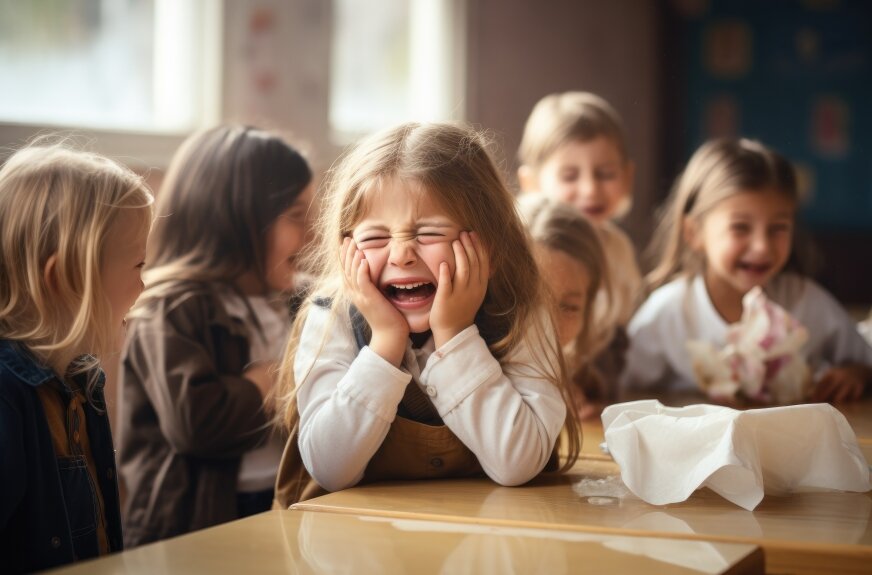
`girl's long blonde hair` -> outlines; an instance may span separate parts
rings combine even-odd
[[[706,143],[693,154],[685,170],[678,178],[661,217],[652,245],[658,263],[646,278],[648,290],[653,290],[680,276],[693,276],[703,271],[705,265],[704,256],[689,248],[684,238],[686,222],[690,219],[699,225],[712,209],[728,197],[745,192],[775,192],[783,195],[798,205],[799,197],[794,169],[787,159],[757,141],[745,139],[718,139]],[[796,269],[802,267],[794,249],[786,267]]]
[[[333,314],[349,308],[350,300],[343,290],[339,255],[341,243],[365,215],[376,191],[392,179],[406,182],[410,191],[421,189],[432,195],[448,216],[465,229],[476,231],[489,255],[492,273],[485,298],[476,318],[476,324],[495,358],[503,362],[523,339],[534,342],[540,357],[558,357],[560,365],[554,366],[543,360],[544,377],[555,383],[571,406],[562,359],[550,321],[546,327],[539,320],[539,313],[545,306],[545,296],[524,229],[516,212],[513,199],[493,161],[482,135],[464,126],[442,123],[424,124],[408,123],[370,136],[348,151],[328,175],[316,240],[306,255],[306,267],[317,275],[310,294],[331,299]],[[278,391],[281,407],[278,411],[284,425],[292,432],[298,420],[295,398],[294,362],[300,334],[312,301],[308,298],[297,318],[279,374]],[[580,450],[580,434],[573,409],[567,409],[568,466],[574,463]]]
[[[136,209],[141,216],[141,226],[151,225],[153,196],[141,177],[112,160],[93,153],[73,150],[62,143],[37,143],[13,153],[0,170],[0,338],[17,341],[24,345],[40,360],[48,364],[87,352],[93,355],[78,358],[64,376],[90,372],[86,391],[90,397],[97,380],[99,362],[115,349],[120,327],[113,325],[111,309],[103,288],[101,262],[108,231],[121,210]],[[46,280],[46,268],[51,257],[56,257],[52,286]]]

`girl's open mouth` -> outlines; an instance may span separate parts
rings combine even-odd
[[[431,282],[413,282],[415,283],[395,284],[388,284],[383,288],[383,292],[388,299],[393,303],[402,307],[414,307],[427,302],[435,295],[436,288]]]
[[[771,264],[759,264],[743,263],[739,263],[738,266],[741,270],[748,272],[759,275],[764,274],[771,269]]]

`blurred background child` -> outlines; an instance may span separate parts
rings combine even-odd
[[[517,177],[524,193],[542,193],[556,200],[570,204],[593,224],[599,233],[608,264],[609,292],[600,297],[595,307],[596,340],[610,338],[609,344],[595,360],[603,376],[614,383],[622,368],[626,343],[625,328],[637,306],[641,293],[641,274],[636,260],[635,251],[628,237],[612,220],[629,212],[636,169],[629,157],[621,118],[610,104],[596,95],[584,92],[565,92],[546,96],[537,103],[527,120],[518,154],[520,164]]]
[[[629,389],[690,390],[698,389],[685,342],[696,339],[723,348],[728,325],[736,322],[742,317],[744,295],[756,285],[808,329],[809,338],[802,352],[817,378],[812,400],[857,400],[872,377],[872,349],[860,335],[854,322],[830,294],[803,274],[793,248],[798,194],[794,169],[784,157],[751,140],[720,139],[704,144],[693,156],[677,182],[659,227],[656,240],[660,256],[658,265],[647,278],[653,291],[632,320],[628,329],[631,342],[622,383]]]
[[[152,216],[152,195],[139,176],[106,158],[56,145],[36,145],[14,153],[0,170],[0,409],[0,553],[5,573],[32,572],[116,551],[123,548],[114,450],[103,391],[105,378],[100,364],[117,358],[123,319],[142,289],[141,273]]]
[[[615,399],[617,388],[614,382],[606,382],[591,360],[601,351],[607,340],[594,341],[594,335],[605,333],[592,325],[595,298],[600,289],[608,293],[605,256],[597,232],[588,221],[569,205],[548,198],[542,195],[527,195],[519,199],[519,208],[534,244],[533,249],[538,268],[549,289],[555,312],[559,342],[564,352],[571,381],[576,410],[581,420],[598,417],[604,405]]]
[[[301,314],[281,370],[285,424],[297,433],[288,444],[277,483],[277,502],[284,508],[304,495],[302,468],[325,490],[340,490],[365,481],[458,477],[486,475],[501,485],[518,485],[531,479],[550,463],[557,469],[556,444],[562,428],[567,427],[567,467],[578,457],[580,435],[566,388],[562,362],[544,293],[515,205],[479,133],[458,125],[407,123],[364,139],[345,157],[330,178],[315,257],[319,278]]]
[[[282,443],[271,437],[264,402],[273,385],[272,365],[279,359],[291,322],[286,295],[293,288],[297,254],[303,246],[311,192],[311,170],[302,156],[277,135],[249,127],[221,126],[192,135],[176,153],[158,197],[158,213],[145,278],[145,290],[132,316],[120,377],[121,425],[120,466],[129,491],[125,509],[125,539],[132,546],[196,530],[269,509]]]

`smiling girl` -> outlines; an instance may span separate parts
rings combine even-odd
[[[580,438],[572,411],[566,409],[567,388],[558,343],[555,338],[535,265],[512,199],[479,135],[465,128],[446,124],[406,124],[369,137],[349,153],[331,175],[313,265],[321,273],[298,319],[280,375],[285,400],[284,420],[294,434],[287,446],[276,487],[278,503],[283,507],[314,493],[308,477],[327,490],[339,490],[367,480],[459,477],[485,474],[502,485],[518,485],[531,479],[551,461],[556,469],[555,446],[562,427],[569,427],[569,465],[577,456]]]
[[[146,287],[133,313],[122,361],[120,388],[122,414],[120,464],[129,491],[125,511],[125,541],[132,546],[193,531],[269,509],[282,448],[281,440],[271,437],[265,403],[274,382],[272,367],[280,358],[291,324],[287,301],[294,282],[297,254],[304,244],[312,174],[306,160],[278,135],[250,127],[227,125],[197,132],[187,139],[174,156],[158,196],[158,215],[144,278]]]
[[[818,377],[811,398],[818,401],[857,400],[872,379],[872,349],[861,337],[854,322],[832,296],[812,280],[800,274],[792,251],[798,196],[794,169],[784,157],[751,140],[718,140],[705,144],[694,154],[674,190],[658,234],[661,260],[648,278],[654,290],[628,325],[631,344],[622,381],[626,388],[696,389],[690,358],[684,344],[689,340],[706,341],[718,347],[725,345],[727,327],[742,317],[742,297],[755,286],[763,287],[768,297],[780,305],[808,329],[809,339],[804,348],[805,358]]]

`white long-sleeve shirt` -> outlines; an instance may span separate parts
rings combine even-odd
[[[655,388],[659,391],[685,391],[698,389],[686,345],[687,340],[707,341],[719,348],[725,345],[728,325],[716,310],[710,298],[702,275],[689,279],[677,279],[655,290],[642,305],[629,324],[628,331],[630,346],[626,356],[627,363],[621,378],[622,388],[629,389]],[[765,290],[768,297],[783,307],[808,330],[809,338],[802,350],[813,373],[820,373],[827,368],[847,363],[857,363],[872,366],[872,349],[859,333],[856,324],[831,294],[811,280],[789,273],[783,273],[772,280]]]
[[[486,474],[497,483],[516,486],[533,478],[546,466],[565,419],[565,404],[558,388],[542,375],[532,348],[524,341],[507,357],[505,369],[491,354],[474,324],[435,351],[432,338],[420,349],[414,350],[408,343],[400,370],[367,347],[358,349],[347,312],[332,317],[332,311],[313,304],[306,318],[294,364],[300,422],[298,440],[303,463],[316,482],[330,492],[352,486],[361,480],[367,465],[380,446],[397,414],[398,406],[410,381],[421,386],[450,430],[474,453]],[[555,361],[553,357],[537,361]]]

